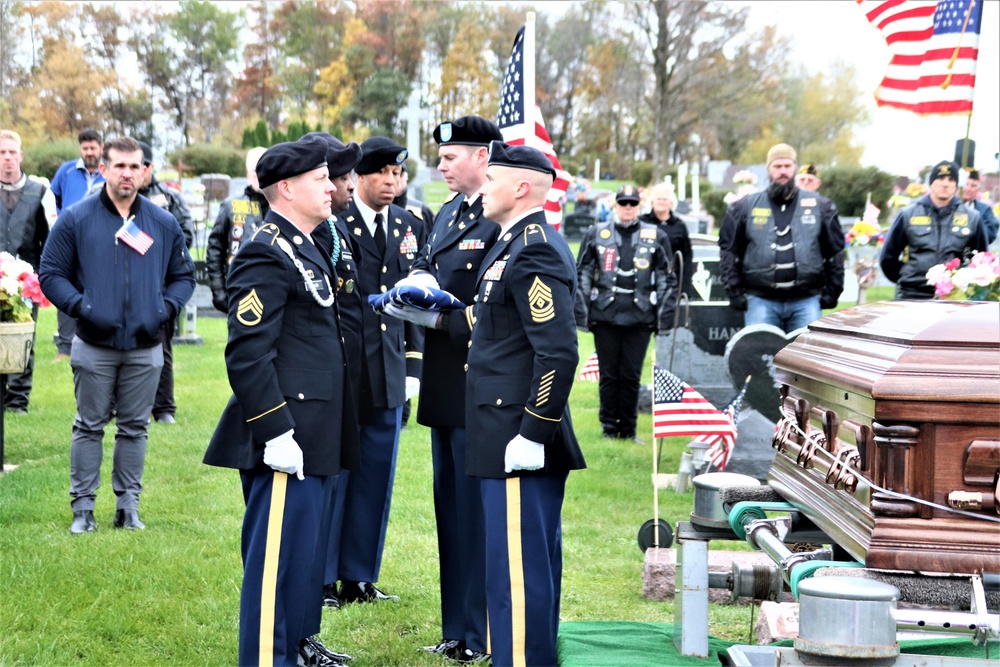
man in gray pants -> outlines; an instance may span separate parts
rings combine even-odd
[[[122,136],[105,142],[100,169],[107,183],[97,196],[91,197],[62,212],[43,251],[39,274],[42,290],[57,308],[78,320],[71,353],[77,409],[73,425],[70,458],[70,494],[74,518],[70,529],[72,533],[92,532],[96,527],[93,511],[100,480],[104,427],[110,422],[113,405],[117,424],[112,482],[117,501],[115,528],[144,529],[138,513],[147,438],[147,426],[163,363],[161,344],[162,328],[184,307],[194,290],[194,267],[175,217],[136,193],[144,180],[143,152],[135,140]]]

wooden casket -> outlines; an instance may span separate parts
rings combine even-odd
[[[1000,303],[943,301],[894,301],[869,304],[837,312],[816,322],[774,357],[776,381],[780,386],[783,415],[775,434],[776,459],[769,473],[769,484],[816,523],[833,541],[870,568],[929,572],[970,573],[1000,570]]]

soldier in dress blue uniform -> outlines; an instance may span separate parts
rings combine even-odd
[[[486,183],[481,190],[485,215],[501,226],[499,239],[484,260],[479,275],[467,377],[466,429],[477,435],[467,442],[466,473],[480,478],[485,519],[490,650],[495,667],[555,665],[562,564],[561,511],[568,471],[586,467],[571,424],[568,399],[579,359],[573,308],[576,273],[574,258],[564,238],[546,222],[542,206],[556,174],[545,156],[536,149],[493,142]]]
[[[205,455],[205,464],[239,469],[246,503],[242,542],[244,572],[240,606],[239,665],[295,665],[299,663],[335,665],[340,661],[319,658],[307,633],[318,625],[315,616],[319,613],[333,480],[342,469],[357,467],[359,451],[354,403],[334,288],[338,278],[328,254],[314,244],[311,233],[329,217],[333,184],[328,177],[326,144],[320,140],[309,139],[272,146],[259,161],[255,172],[271,207],[263,225],[235,257],[227,279],[229,339],[226,350],[227,371],[234,394],[225,409]]]
[[[466,474],[466,424],[464,411],[455,406],[465,395],[466,367],[471,329],[471,310],[481,263],[498,238],[499,226],[483,214],[483,202],[478,193],[486,179],[490,141],[503,139],[495,123],[477,116],[468,116],[440,124],[433,132],[439,146],[440,170],[455,196],[441,208],[429,239],[413,265],[410,275],[399,283],[444,289],[471,308],[444,315],[405,307],[388,309],[403,319],[427,325],[424,349],[424,375],[421,380],[417,422],[431,428],[435,510],[439,544],[442,623],[442,642],[423,649],[465,662],[486,659],[485,541],[479,481]]]
[[[359,410],[362,464],[348,482],[340,544],[339,578],[342,584],[338,592],[339,603],[370,602],[396,598],[384,594],[374,585],[378,579],[390,509],[403,402],[417,392],[422,354],[423,328],[374,311],[366,307],[363,314],[364,362]],[[421,226],[408,212],[392,205],[401,164],[406,160],[407,150],[385,137],[372,137],[361,144],[362,158],[355,170],[358,175],[357,189],[349,207],[341,216],[359,249],[357,260],[362,297],[384,292],[406,275],[425,239]]]

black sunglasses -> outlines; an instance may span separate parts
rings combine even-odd
[[[639,206],[639,202],[627,201],[623,201],[625,202],[617,202],[619,206],[634,207]]]

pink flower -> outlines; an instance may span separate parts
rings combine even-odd
[[[22,295],[41,307],[50,307],[52,304],[42,292],[37,274],[31,273],[23,275],[22,281]]]
[[[958,258],[954,258],[945,264],[945,268],[950,271],[953,271],[959,268],[961,264],[961,260]]]
[[[954,287],[953,283],[947,278],[945,278],[936,283],[935,288],[935,295],[940,298],[945,298],[953,291]]]

